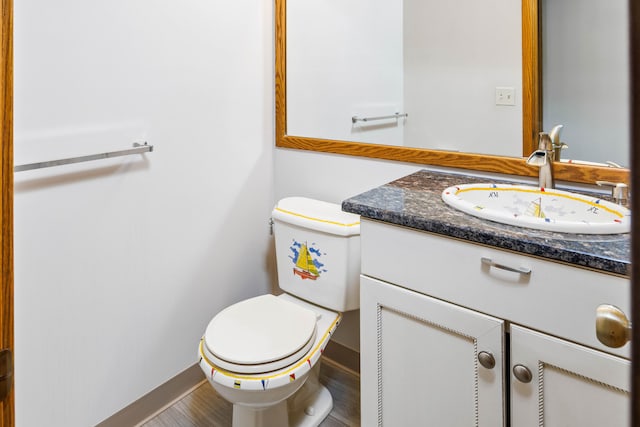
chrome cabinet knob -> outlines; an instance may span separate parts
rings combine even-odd
[[[517,380],[523,383],[530,383],[533,377],[531,371],[525,366],[519,364],[514,366],[512,371],[514,375]]]
[[[631,338],[631,323],[623,311],[612,305],[604,304],[597,307],[596,314],[596,335],[599,341],[606,346],[613,348],[618,348],[624,346]]]
[[[484,368],[488,369],[492,369],[495,367],[496,363],[494,356],[489,352],[484,351],[480,351],[482,352],[479,352],[477,357],[479,362]]]

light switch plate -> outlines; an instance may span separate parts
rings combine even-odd
[[[495,87],[495,105],[502,105],[515,106],[515,89],[512,87]]]

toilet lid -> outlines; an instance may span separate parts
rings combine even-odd
[[[307,347],[316,332],[316,313],[313,311],[272,295],[268,294],[236,303],[222,311],[211,320],[205,332],[205,344],[210,353],[217,358],[235,365],[261,365],[287,358]]]

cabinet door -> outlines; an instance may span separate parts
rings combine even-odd
[[[390,284],[361,276],[361,374],[362,426],[504,426],[503,396],[504,383],[503,342],[504,330],[503,321]],[[477,358],[480,352],[484,365],[492,357],[495,361],[495,367],[484,367]]]
[[[521,327],[512,324],[511,329],[511,370],[518,364],[521,371],[524,366],[531,374],[531,382],[521,382],[514,373],[511,379],[512,427],[544,426],[549,427],[562,426],[591,427],[589,426],[625,427],[629,425],[630,398],[629,391],[630,361],[625,359],[562,340]]]

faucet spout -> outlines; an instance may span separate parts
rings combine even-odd
[[[548,160],[547,159],[547,152],[544,150],[536,150],[529,156],[526,162],[529,165],[541,167],[547,164]]]
[[[538,150],[534,151],[529,157],[526,162],[527,164],[539,167],[539,188],[554,188],[554,184],[552,166],[554,158],[554,146],[549,134],[543,132],[539,134],[539,143]]]

